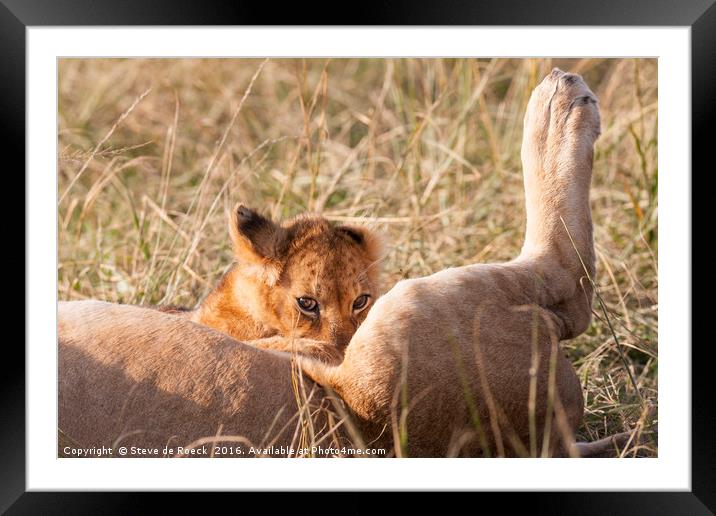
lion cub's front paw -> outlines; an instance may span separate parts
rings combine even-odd
[[[303,343],[298,353],[332,364],[337,364],[343,361],[344,357],[344,353],[337,347],[327,342],[317,341],[313,341],[306,339],[302,339]]]

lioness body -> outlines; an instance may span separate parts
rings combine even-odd
[[[167,446],[173,450],[172,456],[201,439],[219,436],[205,448],[211,450],[214,444],[224,444],[246,456],[263,455],[261,450],[271,446],[299,449],[301,428],[300,407],[310,406],[317,440],[329,433],[325,443],[345,443],[343,431],[328,424],[323,411],[332,407],[323,390],[308,379],[292,388],[292,369],[289,355],[256,348],[236,341],[220,333],[171,314],[161,314],[146,308],[95,301],[59,302],[59,384],[58,389],[59,429],[79,447],[137,447],[162,450]]]

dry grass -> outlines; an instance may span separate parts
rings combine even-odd
[[[600,99],[604,133],[597,142],[592,195],[598,262],[597,284],[606,311],[596,304],[594,322],[583,336],[562,344],[577,368],[585,390],[586,414],[579,436],[589,440],[638,426],[649,432],[654,427],[657,398],[657,73],[655,60],[504,60],[260,60],[243,59],[129,60],[61,60],[59,67],[59,299],[97,298],[116,302],[193,305],[204,296],[230,264],[231,254],[226,230],[227,210],[238,200],[280,218],[309,210],[339,221],[369,217],[393,244],[386,262],[386,289],[400,278],[426,275],[449,266],[511,259],[520,249],[524,226],[523,189],[520,162],[522,119],[530,90],[553,65],[582,74]],[[639,455],[657,455],[655,441],[639,450]]]

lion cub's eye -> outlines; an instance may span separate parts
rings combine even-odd
[[[309,297],[298,297],[297,300],[297,304],[300,310],[307,313],[314,314],[318,312],[318,303],[316,300]]]
[[[360,310],[364,309],[367,305],[370,298],[370,296],[366,294],[360,296],[354,301],[353,305],[353,309],[356,310]]]

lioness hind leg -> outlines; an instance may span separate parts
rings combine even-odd
[[[600,120],[597,99],[579,75],[564,72],[556,68],[533,90],[525,116],[522,155],[526,199],[527,227],[521,258],[533,261],[536,272],[542,277],[549,293],[546,305],[557,309],[570,324],[565,338],[581,333],[589,322],[591,309],[591,287],[586,277],[594,274],[594,253],[589,199],[594,143],[600,132]]]

